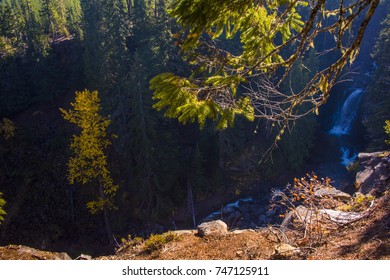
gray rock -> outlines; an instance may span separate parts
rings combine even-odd
[[[62,252],[56,252],[44,251],[33,248],[27,246],[19,245],[9,245],[5,247],[0,247],[0,259],[10,259],[31,260],[35,259],[42,260],[72,260],[70,256],[66,253]]]
[[[75,259],[78,260],[91,260],[92,258],[90,255],[82,254],[80,256]]]
[[[317,197],[331,196],[332,197],[347,201],[350,200],[351,196],[350,195],[335,188],[331,187],[332,188],[320,189],[316,191],[315,191],[314,195]]]
[[[201,224],[197,227],[198,233],[198,235],[202,237],[212,235],[223,235],[228,233],[228,229],[227,224],[220,220],[215,220],[217,221],[212,221],[203,223]]]
[[[359,163],[367,164],[371,164],[373,160],[374,159],[380,156],[384,152],[375,152],[371,153],[359,153],[358,155]]]
[[[355,185],[359,188],[359,192],[366,194],[370,192],[374,188],[384,183],[389,179],[390,175],[388,164],[390,160],[390,155],[385,152],[376,152],[374,153],[361,153],[358,155],[359,161],[359,170],[356,176],[356,180]]]
[[[278,259],[287,259],[300,256],[301,255],[301,251],[300,249],[288,244],[282,243],[277,245],[276,244],[275,250],[273,256],[273,258]]]
[[[356,186],[360,187],[359,188],[359,191],[363,193],[367,193],[367,188],[369,183],[372,179],[374,172],[370,167],[367,167],[367,168],[363,170],[358,172],[356,176]]]
[[[237,202],[230,203],[225,206],[222,211],[225,214],[231,213],[237,210],[238,208],[239,210],[239,201],[235,201]]]

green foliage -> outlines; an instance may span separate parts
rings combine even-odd
[[[115,185],[108,169],[107,157],[105,153],[107,148],[111,143],[107,133],[107,129],[111,121],[100,115],[101,108],[97,90],[92,92],[85,90],[81,92],[76,92],[76,98],[74,103],[71,103],[73,109],[68,110],[60,109],[65,119],[74,124],[81,129],[80,135],[74,135],[70,146],[73,152],[74,156],[69,159],[68,166],[68,179],[71,184],[77,183],[86,184],[96,180],[100,187],[105,194],[100,193],[99,199],[88,203],[87,206],[93,214],[105,207],[112,208],[113,204],[112,200],[119,186]]]
[[[366,25],[362,23],[355,35],[347,31],[346,22],[351,23],[351,19],[363,11],[356,6],[365,5],[365,1],[355,5],[349,6],[343,2],[339,3],[340,7],[335,10],[327,10],[324,0],[310,4],[306,1],[261,1],[175,0],[169,11],[183,29],[173,36],[179,40],[174,44],[179,46],[185,58],[193,68],[192,75],[186,78],[170,73],[164,73],[157,76],[150,81],[156,103],[154,107],[158,110],[166,109],[165,116],[178,119],[181,123],[198,122],[203,129],[206,118],[217,122],[217,127],[222,129],[234,125],[235,115],[242,115],[252,122],[256,117],[265,118],[279,123],[282,129],[286,128],[288,121],[296,119],[310,112],[318,112],[318,106],[326,102],[330,90],[345,65],[352,62],[357,54]],[[294,64],[309,50],[314,47],[314,40],[320,33],[329,32],[333,34],[333,29],[336,33],[333,52],[340,48],[342,55],[337,54],[338,60],[333,64],[314,73],[307,85],[298,92],[280,92],[280,85],[291,72]],[[240,39],[241,49],[234,53],[227,48],[219,47],[219,40],[231,40],[237,37]],[[375,0],[371,4],[366,15],[366,21],[370,20],[379,2]],[[303,102],[307,104],[304,111],[300,106]],[[326,16],[334,19],[328,21],[322,20]],[[305,20],[301,19],[303,14],[308,15]],[[347,19],[346,8],[351,14]]]
[[[15,132],[15,126],[13,122],[9,119],[7,118],[3,118],[2,122],[0,122],[0,133],[6,140],[13,137]]]
[[[385,133],[389,135],[390,138],[390,120],[386,120],[384,128],[385,129]],[[389,144],[390,144],[390,139],[385,140],[386,143]]]
[[[40,12],[42,19],[42,24],[45,29],[45,33],[51,34],[53,40],[54,39],[59,36],[63,35],[67,37],[70,35],[68,30],[66,26],[66,9],[65,5],[64,0],[41,0],[41,7]]]
[[[50,99],[62,92],[64,86],[69,87],[75,77],[69,73],[80,67],[77,56],[82,54],[74,47],[81,43],[69,36],[68,41],[58,37],[66,34],[65,29],[70,30],[75,37],[79,39],[80,22],[79,18],[81,13],[79,0],[26,0],[22,1],[14,0],[0,1],[0,107],[1,115],[5,116],[19,112],[35,102]],[[53,30],[46,26],[50,20],[56,24]],[[74,10],[72,18],[65,19],[69,12]],[[54,22],[56,17],[61,17],[62,23]],[[44,10],[46,3],[50,6],[49,10]],[[82,80],[78,72],[77,79]],[[54,11],[54,5],[58,10]],[[78,85],[72,85],[75,89]]]
[[[351,212],[349,211],[358,212],[363,211],[367,209],[375,198],[371,195],[367,194],[368,195],[365,195],[361,193],[355,193],[354,197],[351,200],[348,204],[340,206],[338,209],[342,211],[344,211]]]
[[[0,226],[2,223],[3,220],[4,222],[4,215],[6,215],[6,212],[3,210],[6,203],[4,199],[2,197],[3,194],[0,191]]]
[[[217,122],[217,128],[223,129],[234,125],[235,114],[242,115],[249,120],[253,121],[254,117],[254,110],[248,97],[242,97],[238,99],[235,107],[225,108],[207,98],[203,100],[198,98],[197,93],[199,89],[187,79],[179,77],[171,73],[164,73],[153,78],[150,82],[152,91],[154,90],[153,100],[160,100],[152,106],[158,110],[168,107],[164,114],[167,117],[176,118],[185,125],[188,122],[192,123],[196,121],[200,124],[200,128],[204,128],[207,118]],[[230,86],[235,77],[227,77],[213,76],[206,81],[214,86],[220,86],[222,89]],[[207,92],[207,87],[202,91]]]
[[[214,39],[220,38],[223,33],[229,40],[239,33],[243,47],[242,55],[234,56],[228,53],[222,59],[226,65],[220,66],[211,64],[210,66],[200,65],[201,72],[207,70],[214,75],[205,78],[202,85],[193,79],[182,78],[170,73],[160,74],[151,80],[151,88],[154,92],[154,99],[159,101],[153,107],[159,110],[167,107],[165,116],[178,119],[181,123],[193,122],[197,121],[202,129],[207,118],[217,122],[217,127],[223,129],[234,125],[235,115],[242,115],[250,121],[254,120],[254,107],[249,97],[238,97],[236,93],[238,85],[247,81],[244,77],[244,66],[255,67],[264,67],[256,65],[259,57],[267,57],[263,60],[264,65],[282,62],[281,56],[277,54],[270,55],[275,48],[274,39],[281,33],[283,38],[288,37],[287,33],[291,34],[292,30],[299,31],[302,26],[299,15],[294,9],[286,22],[279,26],[279,30],[275,30],[273,23],[277,15],[275,7],[270,7],[271,11],[250,1],[175,1],[170,12],[182,26],[188,27],[188,34],[181,47],[182,51],[189,52],[198,46],[201,35],[206,32]],[[227,99],[231,96],[230,104],[223,100],[225,94]],[[234,69],[235,73],[228,71],[225,67]],[[195,58],[192,63],[197,63]],[[218,97],[223,102],[218,102]]]
[[[390,92],[388,89],[388,78],[390,75],[390,15],[383,21],[381,30],[378,38],[375,44],[373,57],[377,66],[368,89],[366,96],[365,95],[366,101],[364,107],[364,113],[367,117],[363,119],[363,123],[367,132],[368,144],[368,151],[376,151],[386,149],[385,144],[387,140],[386,131],[386,125],[384,131],[383,126],[389,118],[390,106]]]
[[[162,249],[166,244],[172,241],[177,240],[177,235],[171,232],[165,232],[167,233],[159,234],[153,234],[145,241],[144,246],[144,250],[151,252],[154,251]]]

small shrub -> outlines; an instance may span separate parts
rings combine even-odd
[[[331,196],[315,196],[316,191],[323,189],[328,189],[332,188],[330,178],[324,178],[319,179],[314,173],[303,178],[295,178],[293,184],[286,187],[283,191],[274,189],[271,201],[271,207],[278,207],[283,209],[280,218],[289,217],[289,226],[295,236],[295,243],[300,246],[311,247],[326,243],[334,226],[327,222],[326,216],[320,213],[319,209],[333,209],[343,204],[342,202]]]
[[[361,193],[356,193],[351,202],[338,208],[339,210],[348,212],[350,211],[354,212],[358,212],[366,210],[374,199],[375,198],[371,195],[367,194],[368,195],[364,195]]]
[[[145,241],[144,245],[144,249],[147,251],[151,252],[163,248],[165,244],[166,244],[177,239],[177,235],[171,232],[166,232],[168,233],[158,234],[153,234]]]
[[[127,248],[133,248],[133,249],[140,245],[144,242],[144,239],[140,237],[138,237],[132,238],[129,234],[127,238],[121,238],[121,245],[118,251],[120,251]]]
[[[384,128],[386,133],[387,134],[389,135],[389,139],[385,140],[386,144],[390,144],[390,120],[386,120]]]

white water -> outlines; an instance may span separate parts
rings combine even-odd
[[[340,135],[347,135],[350,133],[353,122],[356,116],[358,110],[361,97],[363,92],[361,89],[357,89],[350,94],[344,103],[340,113],[337,118],[333,127],[329,132],[329,134]]]
[[[343,166],[348,166],[352,164],[357,158],[358,154],[355,152],[356,153],[351,153],[350,149],[344,147],[340,147],[340,150],[342,154],[341,159],[341,164],[345,165]]]

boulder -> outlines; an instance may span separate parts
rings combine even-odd
[[[277,259],[288,259],[296,257],[299,257],[301,254],[301,250],[298,248],[288,244],[282,243],[277,245],[276,245],[274,253],[272,256],[272,258]]]
[[[329,187],[331,188],[322,188],[314,192],[314,195],[317,197],[331,197],[345,201],[349,201],[351,197],[350,195],[337,189],[333,187]]]
[[[212,235],[223,235],[228,233],[228,229],[227,224],[220,220],[215,220],[217,221],[212,221],[203,223],[201,224],[197,227],[198,233],[198,235],[202,237]]]
[[[355,184],[359,191],[364,194],[371,192],[374,188],[387,183],[390,177],[390,152],[376,152],[374,153],[361,153],[358,155],[359,163],[359,170],[356,176],[356,180]]]
[[[4,247],[0,247],[0,260],[57,260],[71,260],[71,257],[66,253],[43,251],[29,247],[21,245],[9,245]]]

